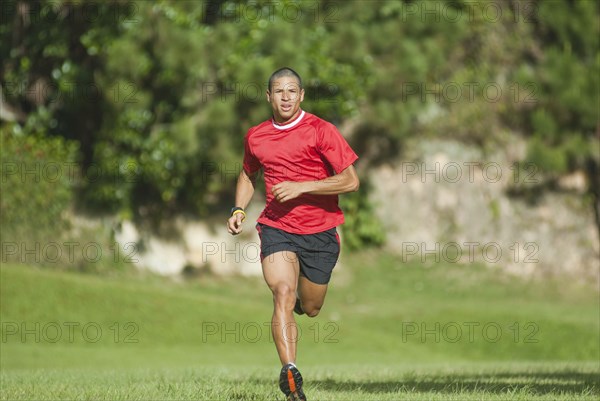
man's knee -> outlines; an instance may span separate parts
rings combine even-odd
[[[316,317],[320,312],[322,305],[308,304],[306,305],[302,304],[302,308],[305,313],[308,317]]]
[[[293,308],[296,298],[296,294],[294,289],[290,286],[286,284],[282,284],[277,286],[272,289],[274,300],[276,304],[292,305]]]

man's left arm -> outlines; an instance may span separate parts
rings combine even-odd
[[[272,192],[278,202],[284,202],[296,198],[302,194],[325,195],[336,195],[345,193],[358,191],[360,185],[358,176],[352,164],[337,174],[322,180],[298,182],[284,181],[277,184],[272,187]]]

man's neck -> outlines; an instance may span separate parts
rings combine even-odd
[[[276,122],[274,118],[272,118],[272,126],[279,130],[286,130],[292,128],[298,124],[305,114],[304,110],[299,109],[300,112],[298,116],[294,118],[291,118],[284,123],[280,124]]]
[[[276,117],[273,115],[272,119],[274,124],[280,126],[288,125],[289,124],[293,122],[297,119],[302,115],[302,110],[300,107],[297,112],[291,117],[287,120],[283,121],[277,121]]]

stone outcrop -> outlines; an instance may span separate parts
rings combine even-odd
[[[486,156],[478,148],[451,141],[421,141],[407,149],[408,158],[373,169],[369,175],[374,189],[371,197],[386,232],[388,249],[398,254],[401,260],[417,259],[426,264],[438,260],[453,263],[479,263],[504,269],[521,274],[544,274],[567,273],[583,278],[597,278],[600,273],[599,240],[591,205],[585,195],[586,184],[583,172],[560,178],[561,191],[542,190],[534,197],[518,194],[531,192],[544,181],[535,165],[523,165],[524,145],[517,143],[510,147]]]

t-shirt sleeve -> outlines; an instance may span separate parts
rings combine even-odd
[[[319,151],[335,170],[336,174],[341,172],[355,162],[359,158],[349,145],[345,139],[333,124],[326,123],[321,126],[317,133],[318,137]]]
[[[252,175],[258,171],[261,167],[260,161],[256,158],[252,152],[249,142],[250,130],[246,136],[245,135],[244,142],[244,148],[243,169],[248,175]]]

